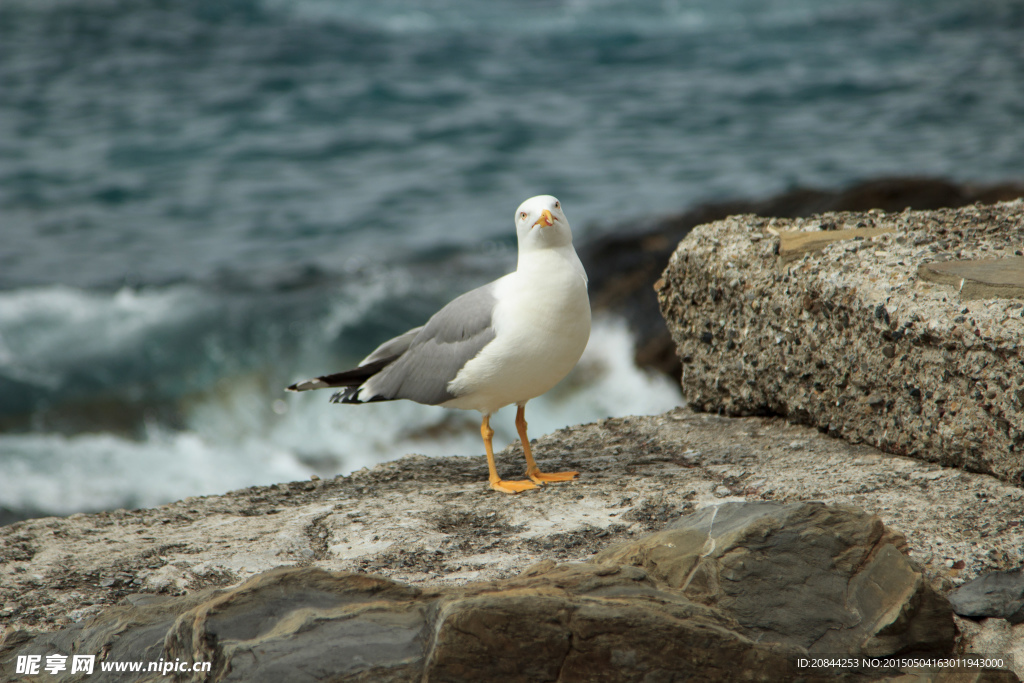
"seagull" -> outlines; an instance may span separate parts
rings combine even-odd
[[[342,387],[330,400],[335,403],[362,403],[407,399],[423,404],[478,411],[482,414],[481,429],[488,464],[490,488],[503,493],[516,493],[552,482],[572,481],[580,474],[575,471],[543,473],[533,459],[525,417],[525,403],[549,391],[574,368],[587,345],[592,325],[585,270],[573,246],[571,229],[558,199],[547,194],[526,199],[514,214],[518,243],[517,270],[454,299],[422,325],[383,343],[352,369],[299,382],[286,388],[292,392]],[[525,455],[527,480],[502,480],[496,472],[489,417],[501,407],[517,404],[516,426]]]

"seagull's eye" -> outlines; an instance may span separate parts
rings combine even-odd
[[[525,219],[527,218],[527,214],[525,211],[520,213],[520,217],[521,219]]]
[[[560,203],[556,201],[554,205],[554,206],[556,209],[560,208]]]

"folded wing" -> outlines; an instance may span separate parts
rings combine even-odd
[[[492,283],[466,293],[446,305],[423,326],[409,331],[382,344],[353,369],[300,382],[288,387],[289,392],[335,387],[345,387],[331,397],[332,402],[359,403],[400,399],[406,399],[430,405],[439,404],[456,397],[448,389],[448,385],[466,363],[477,355],[495,336],[492,321],[495,300]]]

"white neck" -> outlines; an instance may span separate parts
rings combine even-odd
[[[584,268],[572,244],[561,246],[532,249],[520,249],[518,257],[517,272],[527,272],[537,269],[546,269],[552,265],[552,260],[556,263],[567,264],[583,279],[584,283],[588,284],[588,278]]]

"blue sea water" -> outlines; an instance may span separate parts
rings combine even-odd
[[[283,395],[282,385],[355,362],[382,340],[419,323],[451,297],[515,267],[512,211],[528,196],[548,192],[562,199],[579,243],[620,225],[713,199],[763,196],[799,185],[831,188],[879,175],[929,175],[976,183],[1024,176],[1024,0],[437,0],[3,0],[0,13],[0,507],[19,515],[145,505],[258,483],[346,472],[409,452],[479,454],[476,416],[404,403],[354,407],[328,405],[326,394]],[[673,387],[630,366],[630,336],[620,322],[602,320],[578,373],[527,409],[533,434],[609,415],[662,411],[680,401]],[[494,419],[501,444],[514,438],[510,414]]]

